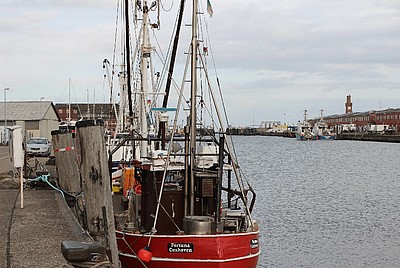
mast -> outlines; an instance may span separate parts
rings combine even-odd
[[[175,35],[169,68],[169,70],[167,75],[167,79],[165,93],[163,100],[162,107],[166,109],[167,106],[170,90],[172,79],[175,63],[178,45],[183,15],[184,8],[185,4],[185,0],[181,0],[180,5],[178,21]],[[165,122],[160,122],[158,137],[163,139],[162,140],[161,149],[165,149],[165,129],[166,125]]]
[[[191,53],[191,96],[190,101],[191,105],[190,110],[190,166],[191,170],[190,175],[190,215],[194,215],[194,199],[195,183],[194,174],[195,157],[196,149],[196,105],[197,83],[197,68],[196,70],[197,62],[197,48],[198,44],[197,35],[197,13],[198,5],[197,0],[193,0],[192,23],[192,30]]]
[[[129,26],[129,0],[125,0],[125,46],[126,52],[125,59],[126,57],[127,74],[126,72],[127,80],[128,98],[129,110],[129,114],[130,120],[133,120],[132,96],[131,81],[131,75],[130,54],[130,46],[129,31],[130,33]]]
[[[121,74],[119,77],[120,95],[118,119],[116,128],[116,132],[121,132],[125,131],[126,127],[126,102],[127,98],[126,85],[126,74],[125,67],[122,63],[121,69],[122,67]],[[116,114],[117,116],[117,112],[115,112]]]
[[[143,10],[143,23],[142,36],[141,63],[140,69],[141,71],[141,91],[139,97],[139,102],[140,106],[139,110],[140,122],[140,127],[142,138],[147,138],[148,134],[148,127],[146,111],[146,99],[148,88],[148,76],[147,69],[151,51],[151,47],[149,43],[148,22],[148,16],[149,8],[146,1],[144,1]],[[141,158],[147,157],[147,147],[148,143],[146,140],[142,140],[141,143],[141,151],[140,149]]]
[[[90,118],[90,110],[89,95],[89,89],[87,89],[87,112],[86,116],[89,121]]]
[[[93,119],[96,120],[95,115],[95,89],[93,93],[94,94],[93,97],[94,95],[93,104],[93,110],[92,115],[93,113]]]
[[[185,2],[185,0],[181,0],[177,25],[176,31],[174,39],[173,47],[172,51],[171,60],[167,77],[167,81],[166,85],[165,94],[163,101],[162,107],[165,108],[167,107],[168,99],[170,91],[171,84],[174,68],[175,61],[177,52],[177,49],[179,41],[181,27],[182,21]]]
[[[69,131],[69,127],[71,123],[71,77],[69,80],[69,98],[68,113],[68,129]]]

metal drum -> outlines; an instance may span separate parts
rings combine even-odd
[[[188,216],[183,219],[183,229],[186,235],[187,234],[193,234],[202,235],[215,233],[215,223],[213,218],[208,216]]]

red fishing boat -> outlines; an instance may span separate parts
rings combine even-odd
[[[120,250],[120,259],[122,263],[132,265],[129,267],[146,267],[167,268],[174,267],[181,268],[185,267],[202,268],[207,267],[230,268],[256,267],[259,255],[258,242],[258,231],[236,234],[195,235],[157,235],[153,236],[147,235],[141,236],[137,234],[117,232],[118,246]],[[150,261],[145,262],[138,257],[138,253],[141,249],[146,248],[150,241],[151,247],[151,256]],[[127,242],[135,240],[134,244]]]
[[[125,12],[125,56],[123,70],[119,74],[122,83],[120,96],[127,96],[129,105],[128,125],[122,131],[131,133],[119,141],[118,145],[110,149],[109,160],[113,162],[113,154],[122,148],[129,148],[129,155],[117,163],[123,169],[121,181],[112,185],[121,185],[122,190],[114,192],[115,207],[127,209],[115,214],[117,229],[116,234],[120,260],[123,267],[146,267],[150,268],[193,267],[256,268],[259,255],[259,227],[251,215],[255,202],[255,193],[242,173],[236,156],[232,138],[224,132],[229,125],[225,115],[225,109],[217,77],[215,84],[218,91],[214,91],[211,77],[207,72],[207,55],[212,52],[198,36],[205,33],[199,30],[198,17],[206,14],[195,0],[192,4],[191,41],[181,84],[180,88],[174,80],[175,61],[185,1],[181,1],[173,38],[174,42],[170,46],[171,56],[166,56],[170,68],[165,68],[166,75],[152,70],[153,63],[151,59],[154,49],[150,44],[149,30],[159,29],[159,15],[153,22],[150,13],[159,14],[160,1],[155,1],[149,5],[147,1],[135,1],[134,18],[141,22],[138,51],[131,54],[129,22],[129,1],[125,0],[123,5]],[[132,83],[131,64],[138,63],[139,74],[136,80]],[[170,86],[175,84],[177,96],[171,101]],[[162,77],[167,77],[164,93],[160,93]],[[156,72],[158,79],[148,79]],[[134,60],[130,59],[132,54],[138,57]],[[168,119],[172,113],[173,121]]]

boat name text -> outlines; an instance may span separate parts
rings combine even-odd
[[[194,251],[194,244],[192,243],[168,243],[168,252],[171,253],[193,253]]]

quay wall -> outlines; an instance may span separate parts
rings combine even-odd
[[[400,135],[390,134],[391,135],[380,134],[376,134],[362,133],[357,132],[353,133],[343,133],[337,134],[336,139],[339,140],[346,140],[367,141],[386,142],[399,143],[400,141]]]
[[[354,132],[352,133],[337,133],[336,140],[347,140],[364,141],[387,142],[396,143],[400,143],[400,134],[387,134],[359,132]],[[282,133],[273,133],[269,132],[264,128],[231,128],[226,130],[229,135],[234,135],[251,136],[255,135],[262,136],[279,136],[286,137],[295,138],[294,132],[290,131],[286,131]]]
[[[267,128],[252,128],[248,127],[246,128],[229,128],[227,129],[227,133],[230,135],[239,135],[250,136],[254,135],[267,136],[283,136],[283,133],[277,132],[267,132]]]

